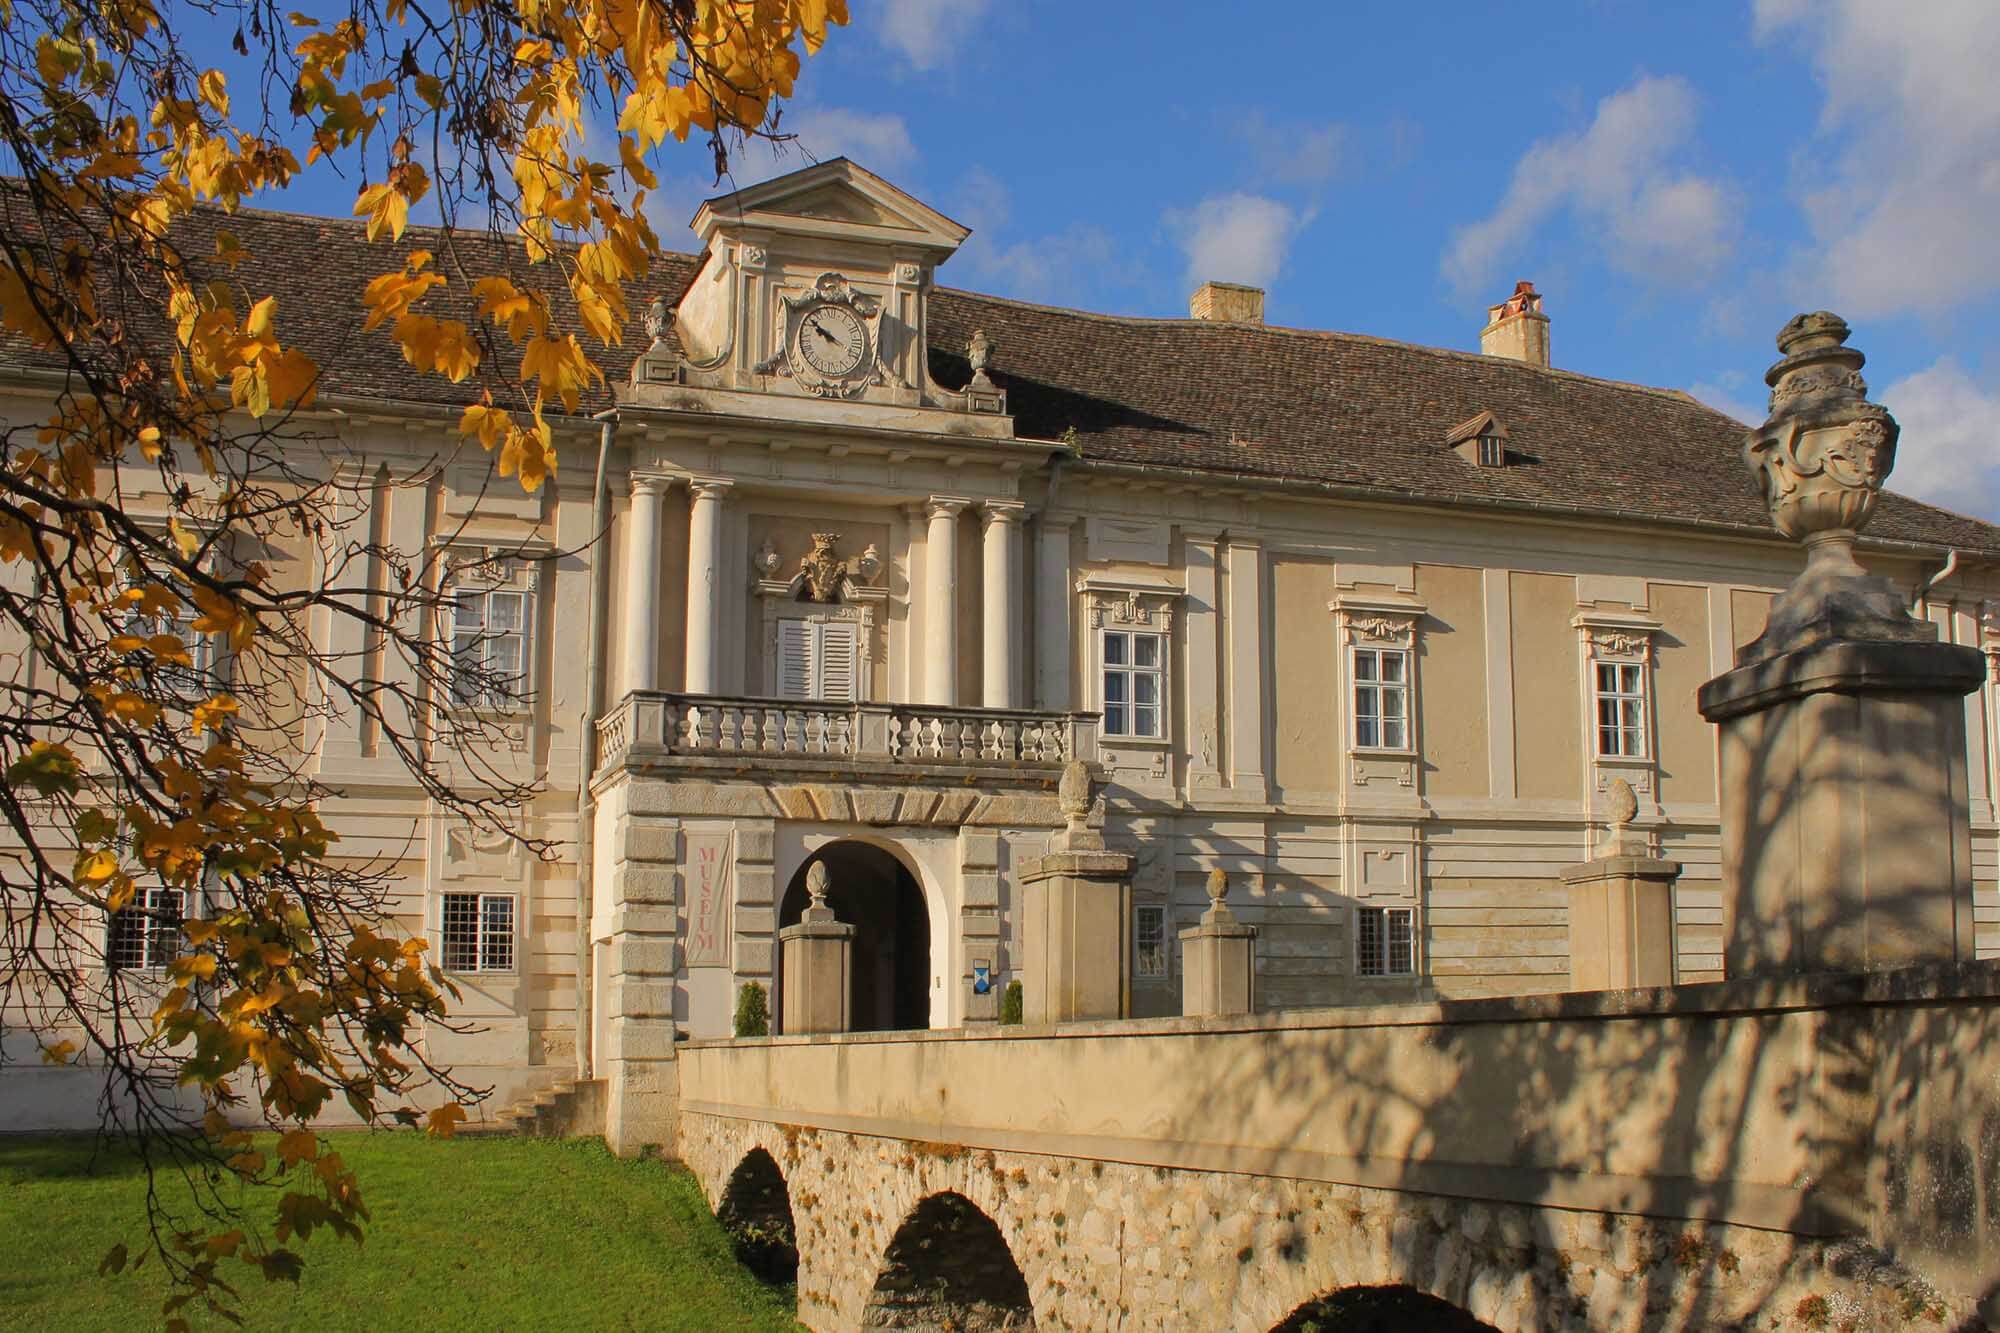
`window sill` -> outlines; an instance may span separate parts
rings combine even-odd
[[[1350,756],[1356,758],[1370,758],[1400,760],[1415,760],[1419,758],[1419,753],[1415,748],[1405,747],[1398,748],[1368,747],[1352,745],[1348,748]]]
[[[1099,739],[1100,745],[1129,746],[1164,749],[1170,749],[1173,743],[1169,737],[1143,736],[1100,732]]]

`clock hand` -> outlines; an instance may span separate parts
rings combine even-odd
[[[831,334],[821,325],[816,323],[811,326],[817,334],[828,341],[838,346],[842,345],[842,341]]]

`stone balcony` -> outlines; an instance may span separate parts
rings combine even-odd
[[[818,703],[798,700],[642,691],[629,693],[597,723],[598,771],[627,767],[703,771],[719,774],[760,772],[851,777],[862,780],[904,782],[944,775],[969,780],[1051,783],[1071,759],[1097,760],[1097,713],[955,707],[901,703]]]

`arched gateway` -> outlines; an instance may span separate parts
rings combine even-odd
[[[912,872],[890,852],[860,841],[840,841],[824,847],[798,866],[780,904],[779,928],[799,923],[808,902],[806,875],[814,863],[825,863],[829,879],[828,902],[840,922],[855,927],[849,1026],[852,1031],[922,1029],[930,1026],[930,920],[923,893]],[[781,993],[785,982],[781,968],[776,982]]]

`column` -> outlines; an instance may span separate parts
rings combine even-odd
[[[1071,707],[1072,642],[1071,631],[1072,580],[1071,575],[1071,519],[1045,513],[1041,516],[1036,584],[1036,659],[1035,706],[1044,710],[1065,711]]]
[[[1017,683],[1021,673],[1019,665],[1020,587],[1018,534],[1025,507],[1021,503],[989,501],[982,506],[983,543],[983,643],[982,704],[989,708],[1016,708],[1021,705]]]
[[[1225,872],[1218,868],[1209,872],[1207,888],[1211,904],[1196,926],[1178,932],[1183,945],[1182,988],[1182,1015],[1191,1017],[1243,1014],[1255,1012],[1255,951],[1257,928],[1237,921],[1225,902],[1228,887]]]
[[[1065,766],[1057,794],[1067,827],[1051,837],[1047,855],[1018,862],[1024,951],[1020,966],[1026,1022],[1040,1024],[1125,1017],[1129,983],[1129,961],[1126,939],[1134,858],[1128,853],[1107,850],[1101,833],[1088,825],[1094,799],[1088,765],[1075,759]]]
[[[846,1032],[850,1025],[850,994],[853,983],[852,958],[856,927],[840,923],[827,901],[829,878],[824,862],[815,862],[807,871],[807,887],[811,899],[799,923],[780,931],[782,1012],[779,1031],[785,1035]]]
[[[1185,602],[1185,670],[1181,689],[1190,755],[1188,774],[1190,788],[1220,789],[1227,761],[1221,752],[1223,716],[1219,701],[1218,594],[1218,559],[1216,534],[1183,530],[1187,591]]]
[[[1262,543],[1252,538],[1230,537],[1227,552],[1227,582],[1228,649],[1227,653],[1229,762],[1231,786],[1241,797],[1260,802],[1268,796],[1263,743],[1264,731],[1262,601]]]
[[[623,679],[625,691],[658,690],[659,586],[661,513],[668,482],[662,477],[641,475],[632,477],[630,518],[625,556],[623,612]]]
[[[927,505],[928,525],[925,555],[925,632],[929,643],[921,703],[949,706],[957,702],[958,657],[957,652],[957,520],[969,503],[965,500],[933,496]]]
[[[723,503],[732,483],[717,478],[691,481],[692,496],[688,572],[685,690],[693,694],[715,694],[719,688],[720,611],[719,584],[721,576]]]

